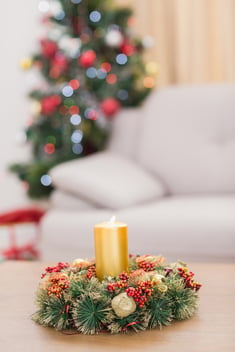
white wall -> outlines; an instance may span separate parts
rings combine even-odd
[[[28,89],[26,79],[27,74],[19,68],[19,63],[22,58],[29,55],[37,45],[37,40],[39,31],[42,25],[39,23],[40,14],[38,10],[38,4],[39,0],[29,0],[25,1],[2,1],[1,6],[0,37],[0,122],[0,211],[11,208],[16,205],[23,205],[26,201],[21,183],[14,177],[10,174],[6,173],[7,165],[12,162],[25,159],[29,156],[29,149],[21,143],[17,142],[17,137],[22,130],[26,119],[29,116],[30,110],[29,102],[27,98],[27,91]]]

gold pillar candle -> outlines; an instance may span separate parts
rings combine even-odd
[[[105,276],[118,276],[122,272],[128,272],[128,233],[127,224],[115,221],[115,218],[113,218],[109,221],[95,225],[94,230],[95,251],[96,263],[96,274],[99,280],[103,280]]]

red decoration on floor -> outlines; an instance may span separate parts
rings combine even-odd
[[[29,207],[31,208],[24,208],[18,209],[0,214],[0,226],[7,226],[9,230],[10,246],[8,249],[3,250],[1,254],[5,259],[16,260],[35,259],[39,259],[39,253],[36,247],[39,240],[39,224],[41,219],[45,212],[46,211],[36,208]],[[15,226],[19,224],[23,224],[24,223],[31,223],[35,224],[36,228],[36,235],[34,240],[22,246],[17,246],[16,239]]]

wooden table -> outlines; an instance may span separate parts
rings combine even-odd
[[[9,352],[31,351],[36,352],[67,352],[74,351],[78,352],[123,351],[196,352],[235,352],[235,264],[193,264],[188,267],[195,272],[196,278],[204,284],[200,292],[200,307],[197,315],[186,321],[173,323],[171,326],[144,332],[125,335],[114,335],[104,334],[92,336],[82,335],[66,335],[49,328],[45,328],[34,323],[30,316],[35,311],[34,300],[34,294],[41,274],[46,265],[40,262],[8,262],[0,263],[0,351]]]

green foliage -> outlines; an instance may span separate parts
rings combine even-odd
[[[195,291],[192,291],[192,290],[188,288],[184,288],[184,284],[182,283],[176,285],[169,290],[168,294],[170,299],[171,299],[172,305],[172,309],[174,317],[177,320],[182,320],[189,319],[195,312],[198,306],[198,297]]]
[[[148,312],[144,309],[137,308],[135,312],[124,318],[120,318],[116,317],[113,324],[110,325],[109,328],[112,333],[117,333],[122,332],[124,333],[128,331],[133,331],[137,332],[142,331],[147,329],[148,325],[149,317]]]
[[[44,297],[41,303],[40,301],[41,297],[37,300],[40,302],[40,308],[33,316],[33,320],[38,323],[44,326],[53,327],[57,330],[64,330],[72,327],[70,325],[71,317],[71,313],[69,309],[70,305],[70,301],[66,302],[64,298],[59,298],[55,296],[51,296],[46,299]]]
[[[149,328],[153,328],[165,326],[170,325],[171,321],[172,321],[174,316],[172,310],[172,305],[171,301],[167,295],[161,295],[157,300],[156,297],[151,301],[149,305],[150,315],[149,323],[148,324]]]
[[[78,298],[86,293],[95,295],[96,294],[98,298],[103,295],[104,289],[103,284],[99,282],[97,278],[86,279],[82,274],[71,280],[69,291],[70,293],[72,298]]]
[[[85,334],[94,334],[102,331],[111,321],[110,314],[107,314],[111,311],[110,302],[108,299],[102,299],[102,297],[96,297],[91,293],[85,294],[81,296],[80,300],[76,303],[74,305],[72,314],[75,325],[79,331]]]
[[[53,189],[51,185],[47,187],[44,187],[40,181],[42,175],[47,174],[50,168],[55,165],[55,163],[45,162],[39,161],[36,163],[31,163],[15,164],[11,165],[10,170],[15,173],[17,173],[20,179],[26,183],[28,196],[32,198],[38,198],[47,197]]]
[[[79,158],[104,149],[107,143],[110,132],[111,125],[109,121],[121,107],[137,106],[144,100],[151,90],[143,85],[143,80],[147,75],[142,56],[144,48],[140,38],[134,36],[129,25],[129,20],[132,13],[131,9],[115,7],[113,0],[84,0],[77,4],[67,0],[57,0],[59,12],[48,14],[48,23],[43,24],[47,27],[47,35],[40,44],[40,50],[32,55],[32,66],[39,71],[43,81],[42,87],[31,91],[29,95],[32,100],[34,108],[32,121],[25,130],[27,140],[31,147],[32,157],[30,162],[15,164],[9,169],[27,183],[29,197],[38,198],[47,196],[53,188],[51,184],[42,184],[41,177],[48,174],[49,170],[54,166],[65,161]],[[101,105],[107,98],[111,98],[115,101],[116,107],[111,113]],[[89,63],[82,64],[80,60],[83,54],[91,50],[96,57]],[[63,87],[71,87],[71,83],[74,79],[78,81],[80,86],[67,95],[63,91]],[[93,10],[100,13],[100,19],[96,21],[92,20],[90,16]],[[126,56],[126,62],[120,64],[116,59],[119,54]],[[79,115],[80,122],[74,124],[70,120],[73,115]],[[80,134],[82,140],[73,138],[74,132]],[[111,66],[106,71],[101,67],[104,63]],[[115,44],[115,32],[120,38],[120,42]],[[88,74],[88,68],[93,68],[93,75]],[[106,39],[111,32],[111,42]],[[110,83],[108,76],[115,80]],[[45,147],[50,143],[50,151]],[[77,107],[77,111],[72,108]]]

